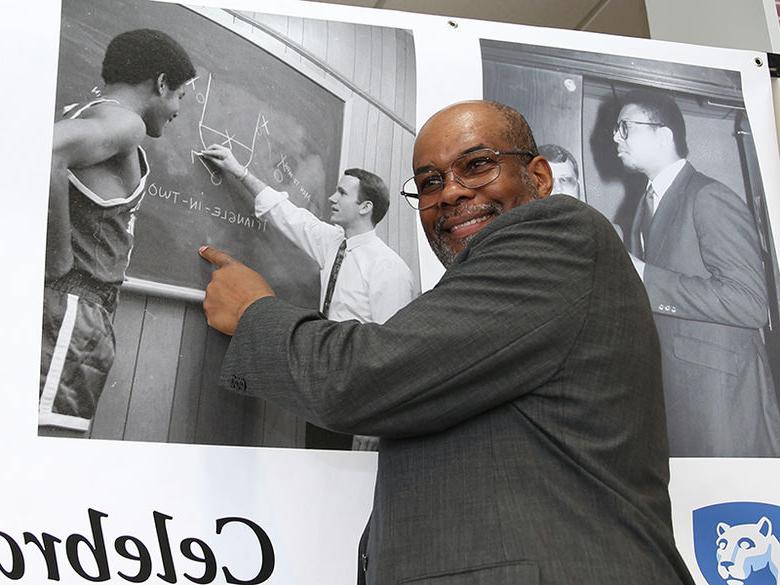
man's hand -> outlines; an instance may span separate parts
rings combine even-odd
[[[219,169],[237,179],[242,177],[245,172],[245,168],[238,162],[230,149],[219,144],[213,144],[202,151],[201,156],[207,161]]]
[[[253,202],[256,195],[262,191],[268,185],[249,171],[248,167],[244,167],[238,162],[230,149],[216,143],[201,151],[200,156],[210,164],[238,182],[251,197]]]
[[[259,274],[220,250],[203,245],[199,250],[200,255],[216,267],[206,291],[206,295],[203,305],[208,325],[225,334],[233,335],[240,319],[247,308],[258,299],[276,295],[265,279]]]

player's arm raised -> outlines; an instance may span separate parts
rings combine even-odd
[[[63,120],[54,124],[54,130],[48,214],[46,281],[58,278],[70,270],[73,262],[69,208],[67,170],[89,167],[107,160],[119,154],[130,152],[140,144],[146,133],[144,122],[137,114],[112,106],[110,111],[97,111],[90,117]]]

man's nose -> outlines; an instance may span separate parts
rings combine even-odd
[[[337,200],[337,193],[333,193],[328,199],[331,203],[335,203]]]
[[[456,205],[464,198],[473,198],[475,191],[462,185],[458,179],[452,171],[449,171],[442,176],[443,184],[439,197],[438,205]]]

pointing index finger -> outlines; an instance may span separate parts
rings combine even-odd
[[[212,264],[218,267],[222,267],[233,262],[233,258],[228,254],[218,249],[206,245],[199,247],[199,255]]]

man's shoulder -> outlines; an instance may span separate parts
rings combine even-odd
[[[104,102],[91,105],[86,105],[79,112],[77,116],[67,118],[57,121],[56,126],[76,126],[80,128],[76,134],[91,135],[100,135],[102,139],[109,140],[124,150],[130,151],[141,145],[146,136],[146,126],[142,118],[138,113],[111,102]]]
[[[690,194],[697,194],[703,191],[721,191],[736,195],[732,189],[719,180],[704,173],[698,170],[688,161],[679,176],[684,180],[684,190]]]
[[[481,231],[475,239],[476,240],[482,236],[488,236],[497,231],[509,228],[522,231],[525,226],[531,227],[540,223],[549,224],[551,227],[556,224],[566,225],[577,224],[587,224],[598,218],[604,219],[598,211],[586,204],[568,195],[556,194],[520,205],[498,217]]]
[[[599,239],[596,232],[606,233],[608,229],[615,232],[607,220],[597,211],[586,204],[567,195],[552,195],[516,207],[495,219],[475,236],[464,251],[458,257],[458,263],[480,254],[495,252],[502,256],[520,254],[524,252],[518,248],[539,247],[548,249],[557,248],[562,255],[587,256]]]
[[[379,237],[375,235],[366,243],[365,249],[371,257],[374,272],[387,268],[389,266],[398,267],[402,267],[408,270],[408,266],[401,256]]]
[[[691,173],[683,189],[686,196],[694,206],[694,210],[703,211],[710,209],[722,209],[724,205],[728,207],[746,208],[746,204],[743,198],[732,189],[724,183],[697,170],[689,163]]]

